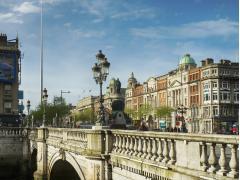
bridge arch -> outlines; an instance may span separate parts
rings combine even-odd
[[[74,169],[81,180],[86,180],[84,176],[83,172],[80,166],[74,157],[68,152],[64,151],[61,148],[58,153],[57,151],[55,154],[54,153],[48,164],[48,179],[50,179],[51,173],[53,169],[55,163],[57,163],[63,161],[63,162],[65,161],[71,165]]]

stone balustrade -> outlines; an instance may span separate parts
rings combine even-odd
[[[25,130],[24,132],[24,128],[12,127],[1,127],[0,130],[0,136],[8,137],[17,136],[21,136],[26,135],[27,131]]]
[[[184,173],[189,173],[184,169],[195,170],[196,176],[207,176],[212,173],[216,178],[223,177],[238,178],[238,141],[239,141],[238,136],[218,135],[206,135],[174,133],[161,133],[146,131],[148,132],[138,131],[134,131],[112,130],[114,138],[114,142],[112,151],[112,155],[143,162],[153,164],[177,171],[184,171]]]
[[[88,142],[87,139],[87,132],[81,129],[74,129],[52,128],[48,128],[48,133],[47,138],[48,142],[54,145],[54,144],[59,146],[61,144],[68,145],[66,146],[72,147],[74,146],[79,148],[82,149],[86,149],[87,147]]]
[[[224,135],[175,133],[146,131],[126,130],[98,129],[77,129],[55,128],[38,128],[37,131],[33,129],[30,134],[35,134],[37,138],[37,145],[41,150],[48,147],[51,151],[58,149],[63,159],[65,151],[87,158],[85,160],[90,162],[97,161],[105,163],[104,167],[107,172],[109,178],[111,176],[116,179],[124,178],[119,174],[125,174],[125,176],[131,178],[136,176],[140,178],[167,179],[165,180],[178,179],[210,179],[219,179],[224,180],[233,179],[237,179],[239,175],[238,164],[238,152],[239,136]],[[49,157],[54,155],[47,151]]]

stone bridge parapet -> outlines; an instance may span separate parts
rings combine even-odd
[[[91,180],[100,179],[98,180],[122,179],[120,180],[135,179],[141,180],[148,179],[182,179],[186,180],[195,179],[238,179],[238,150],[239,136],[223,135],[189,134],[146,131],[124,130],[114,130],[108,129],[104,130],[78,129],[52,128],[39,128],[31,131],[30,135],[31,143],[35,142],[38,150],[37,159],[38,168],[34,175],[35,179],[51,179],[51,171],[54,164],[58,160],[68,161],[76,170],[81,179]]]

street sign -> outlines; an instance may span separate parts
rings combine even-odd
[[[163,120],[159,121],[160,128],[166,128],[166,121],[161,121]]]

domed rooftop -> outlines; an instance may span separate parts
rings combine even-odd
[[[180,60],[179,65],[191,64],[196,65],[195,60],[189,55],[191,54],[185,54]]]
[[[109,85],[114,85],[116,81],[115,78],[112,78],[110,81]]]

